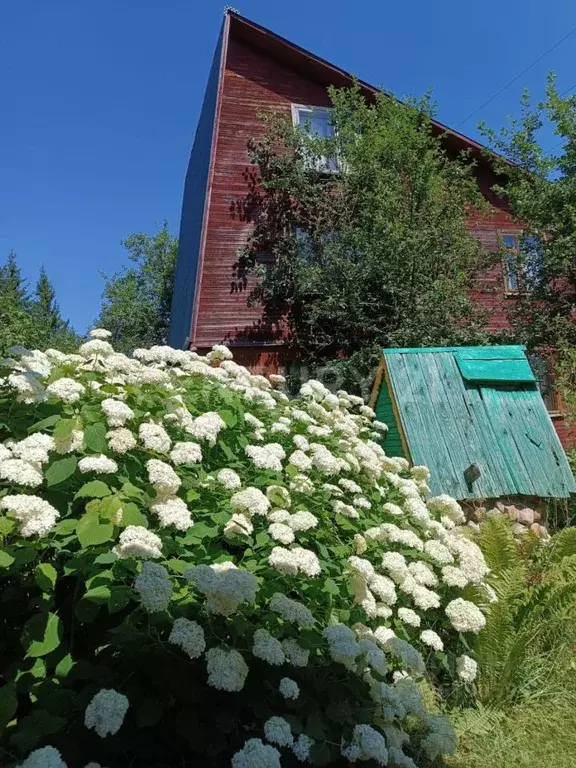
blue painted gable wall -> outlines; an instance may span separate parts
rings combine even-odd
[[[215,128],[215,117],[223,37],[222,30],[214,55],[185,181],[179,239],[179,245],[172,301],[169,341],[170,345],[176,348],[183,348],[190,334],[194,302],[207,190],[213,132]]]

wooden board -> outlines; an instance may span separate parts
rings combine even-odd
[[[456,361],[460,372],[464,379],[469,381],[486,382],[504,382],[535,383],[536,379],[526,358],[509,360],[505,359],[464,359],[456,353]]]

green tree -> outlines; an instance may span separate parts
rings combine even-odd
[[[481,129],[493,148],[501,154],[502,158],[495,158],[497,169],[503,174],[503,183],[495,188],[496,192],[507,200],[513,215],[523,228],[518,265],[521,283],[517,302],[510,305],[510,316],[516,335],[532,348],[576,346],[576,196],[576,95],[561,98],[555,85],[555,76],[550,74],[545,99],[533,108],[528,91],[522,95],[520,118],[510,118],[508,125],[498,132],[481,125]],[[541,142],[541,129],[547,120],[560,140],[547,152]]]
[[[10,251],[5,264],[0,269],[0,351],[17,344],[26,346],[33,342],[33,323],[30,314],[30,299],[17,262],[17,257],[14,251]]]
[[[34,344],[39,348],[53,347],[65,351],[73,350],[77,345],[79,336],[70,328],[69,322],[63,319],[56,297],[55,289],[49,280],[44,266],[42,266],[35,290],[35,294],[31,308],[31,313],[35,334]]]
[[[382,94],[368,105],[358,87],[340,90],[330,89],[334,137],[324,138],[277,118],[268,119],[266,136],[249,142],[249,155],[254,167],[247,196],[240,204],[244,217],[254,223],[253,236],[237,262],[238,289],[246,289],[248,275],[257,274],[261,279],[249,294],[249,302],[263,304],[266,324],[286,336],[303,360],[310,364],[337,357],[349,360],[348,369],[366,370],[373,364],[377,347],[443,345],[481,341],[483,316],[469,298],[469,290],[479,271],[487,266],[489,257],[466,227],[469,207],[484,208],[470,157],[449,155],[442,137],[435,135],[432,128],[433,105],[428,97],[404,105]],[[269,266],[260,266],[264,254]]]
[[[170,318],[172,292],[178,244],[177,238],[171,235],[166,221],[156,234],[150,235],[142,233],[132,234],[121,243],[128,250],[129,260],[135,264],[109,277],[104,276],[105,284],[101,309],[97,324],[111,331],[113,343],[117,349],[127,352],[139,347],[166,343]]]

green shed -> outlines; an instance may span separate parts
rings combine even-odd
[[[389,456],[403,456],[416,465],[427,465],[431,472],[430,488],[433,494],[448,493],[458,500],[491,499],[519,496],[550,498],[565,498],[576,492],[576,483],[522,346],[494,346],[490,347],[403,348],[383,350],[371,402],[378,418],[390,427],[382,445]]]

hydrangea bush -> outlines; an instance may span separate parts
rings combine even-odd
[[[429,499],[428,470],[386,455],[381,445],[386,428],[360,399],[341,392],[333,395],[317,381],[307,381],[297,399],[287,399],[281,376],[259,377],[234,363],[227,347],[217,346],[206,357],[165,347],[136,350],[131,358],[113,351],[105,331],[96,329],[75,355],[13,348],[1,363],[0,406],[0,560],[3,675],[0,706],[4,764],[57,768],[88,765],[211,766],[262,768],[307,764],[344,765],[361,762],[402,767],[431,765],[456,746],[451,726],[430,704],[426,680],[453,702],[472,692],[476,670],[469,643],[485,623],[483,609],[491,597],[483,581],[488,571],[480,551],[455,525],[464,519],[459,505],[447,495]]]

